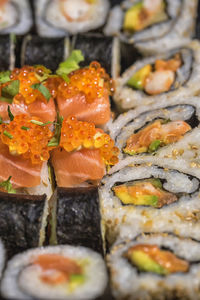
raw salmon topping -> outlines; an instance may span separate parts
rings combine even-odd
[[[37,100],[41,100],[45,102],[51,98],[51,95],[49,91],[45,86],[46,83],[41,83],[45,78],[46,80],[48,76],[51,72],[51,71],[42,66],[35,67],[27,66],[22,67],[24,68],[19,69],[17,68],[13,70],[10,76],[11,82],[14,81],[19,81],[19,88],[18,92],[14,97],[13,99],[14,103],[22,103],[29,104],[34,102]],[[1,86],[1,89],[10,84],[10,82],[7,82]],[[37,86],[33,86],[37,84],[39,85]],[[44,96],[46,92],[47,96]]]
[[[189,268],[189,266],[188,262],[182,259],[180,259],[175,255],[172,252],[168,251],[161,250],[157,245],[140,244],[130,248],[127,253],[127,256],[140,270],[153,272],[165,275],[178,272],[187,272]]]
[[[130,136],[127,142],[126,148],[124,148],[124,152],[133,155],[139,153],[149,152],[153,152],[157,150],[161,146],[163,146],[180,140],[186,132],[190,131],[191,129],[190,125],[183,121],[173,121],[163,124],[163,120],[157,120],[150,124],[143,129],[136,133]]]
[[[47,161],[49,158],[49,151],[53,148],[47,146],[50,139],[52,138],[53,134],[49,129],[48,124],[46,125],[37,118],[36,117],[32,118],[26,115],[22,114],[23,115],[17,115],[9,124],[5,123],[0,125],[1,141],[8,146],[11,154],[16,155],[23,155],[23,157],[31,160],[33,164],[40,164],[44,161]]]
[[[99,63],[94,61],[90,65],[89,67],[80,69],[73,72],[69,75],[69,83],[64,83],[60,85],[58,95],[67,98],[71,98],[79,94],[84,95],[87,103],[91,103],[95,101],[95,99],[100,98],[105,96],[105,89],[109,95],[113,90],[113,82],[108,75],[105,70]]]
[[[99,149],[102,158],[106,165],[115,165],[118,161],[118,155],[119,151],[117,147],[114,146],[114,142],[107,133],[106,135],[101,129],[96,129],[94,124],[86,122],[78,121],[75,116],[71,116],[64,120],[62,126],[61,133],[60,144],[67,152],[71,152],[76,150],[80,150],[84,148],[89,149]]]
[[[42,280],[47,283],[52,284],[59,284],[70,280],[70,277],[74,275],[81,275],[83,272],[81,267],[76,261],[66,257],[63,257],[58,254],[43,254],[38,256],[34,262],[34,264],[38,265],[43,269],[44,273],[41,277]],[[52,272],[47,272],[50,271]]]

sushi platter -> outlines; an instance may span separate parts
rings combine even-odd
[[[0,0],[0,299],[23,300],[182,300],[200,300],[200,4],[197,0]]]

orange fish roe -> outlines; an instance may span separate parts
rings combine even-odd
[[[117,163],[118,159],[119,149],[114,146],[114,142],[107,133],[106,135],[101,129],[96,129],[94,124],[86,122],[78,121],[75,116],[71,116],[63,121],[61,132],[60,146],[64,148],[68,152],[70,152],[84,148],[89,149],[99,149],[102,158],[106,165],[113,165]]]
[[[31,119],[31,118],[26,115],[23,114],[15,116],[13,121],[8,124],[4,123],[0,125],[0,129],[1,137],[2,142],[8,146],[11,154],[16,155],[23,155],[23,157],[27,159],[31,159],[33,164],[39,164],[49,159],[49,151],[53,148],[46,146],[53,135],[53,134],[49,129],[47,125],[41,126],[30,122],[34,120],[39,121],[39,119],[35,117]]]
[[[64,82],[64,83],[60,85],[59,89],[59,93],[65,98],[70,98],[80,93],[85,95],[86,102],[90,103],[94,102],[95,99],[103,97],[105,94],[105,89],[109,95],[114,91],[114,84],[112,80],[106,72],[104,68],[103,69],[99,63],[94,61],[90,65],[89,67],[80,69],[70,73],[69,78],[69,83]]]
[[[14,97],[13,102],[15,103],[19,103],[23,102],[27,104],[33,103],[34,102],[39,99],[40,99],[45,102],[47,101],[45,97],[41,94],[41,92],[31,87],[33,84],[40,83],[40,82],[39,78],[43,76],[44,74],[44,67],[42,66],[36,67],[26,66],[22,67],[24,68],[19,69],[17,68],[13,70],[10,76],[11,80],[19,80],[20,82],[19,93]],[[2,85],[2,87],[8,84],[10,83],[5,83],[7,84]]]

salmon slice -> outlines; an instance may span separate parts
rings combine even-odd
[[[65,150],[61,148],[56,148],[58,149],[53,150],[51,156],[52,160],[52,164],[55,172],[56,177],[57,185],[61,187],[75,187],[88,180],[93,181],[97,181],[101,180],[105,173],[105,167],[103,162],[101,158],[99,150],[95,149],[89,150],[91,149],[83,149],[79,151],[69,153],[65,151]]]
[[[35,116],[41,119],[42,123],[43,121],[44,123],[49,121],[53,122],[55,120],[56,116],[56,111],[55,104],[53,98],[52,98],[48,101],[50,102],[45,102],[38,100],[28,105],[28,111],[31,116]]]
[[[12,182],[14,188],[29,187],[33,187],[38,185],[42,182],[41,181],[40,175],[42,167],[42,164],[34,165],[32,165],[31,161],[26,159],[21,156],[15,156],[10,154],[9,151],[8,147],[4,144],[2,142],[0,138],[0,181],[4,181],[8,179],[9,176],[12,176],[11,180],[11,184]]]
[[[63,95],[58,95],[57,100],[58,107],[60,115],[61,115],[65,118],[66,118],[71,115],[76,116],[78,120],[83,121],[94,123],[96,125],[102,125],[109,121],[111,115],[109,97],[107,92],[105,92],[103,97],[99,98],[96,98],[92,103],[88,103],[84,94],[80,93],[70,98],[64,98]]]
[[[10,120],[8,114],[8,104],[10,107],[11,111],[14,116],[21,114],[27,114],[31,116],[35,116],[40,118],[42,122],[46,122],[49,121],[53,122],[55,120],[56,114],[55,104],[53,99],[51,98],[48,103],[40,100],[39,99],[32,103],[28,105],[24,103],[18,103],[20,104],[14,103],[10,104],[6,102],[0,102],[0,114],[1,118],[5,121],[9,121]]]

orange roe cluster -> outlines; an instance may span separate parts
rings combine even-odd
[[[10,76],[11,80],[19,80],[20,82],[19,92],[13,99],[14,103],[19,103],[23,102],[27,104],[31,104],[37,100],[41,100],[45,102],[47,101],[45,97],[41,94],[41,92],[31,87],[33,84],[40,83],[40,79],[38,79],[43,77],[46,69],[46,68],[42,66],[37,67],[25,66],[23,68],[19,69],[20,68],[15,68],[12,72]],[[7,82],[4,86],[8,84]]]
[[[86,122],[78,121],[75,116],[71,116],[63,121],[61,132],[60,146],[64,148],[68,152],[70,152],[84,148],[89,149],[99,149],[101,157],[106,165],[113,165],[117,163],[118,159],[119,149],[114,146],[114,142],[107,133],[106,135],[101,129],[96,129],[94,124]]]
[[[16,155],[22,155],[25,159],[30,159],[33,164],[40,164],[45,161],[49,160],[49,151],[52,150],[52,147],[48,147],[48,143],[54,134],[52,133],[47,125],[43,126],[38,125],[30,122],[34,121],[41,121],[35,117],[31,119],[28,115],[22,114],[16,116],[9,124],[5,123],[1,124],[0,127],[1,138],[2,142],[8,146],[11,154]]]
[[[75,71],[71,72],[69,76],[69,83],[64,83],[60,85],[59,89],[59,93],[65,98],[71,98],[80,93],[84,95],[87,103],[91,103],[95,101],[95,99],[105,96],[105,91],[109,96],[114,90],[114,85],[113,81],[99,63],[94,61],[90,65],[89,67],[80,69]]]

